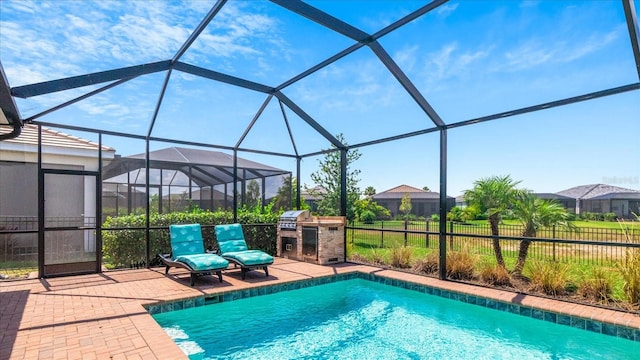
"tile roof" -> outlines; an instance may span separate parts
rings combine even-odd
[[[42,146],[50,146],[81,149],[86,150],[98,150],[100,144],[45,127],[42,127]],[[38,125],[26,124],[22,129],[20,136],[14,139],[4,140],[8,143],[38,146]],[[115,152],[114,148],[103,145],[101,150],[106,151]]]
[[[427,192],[427,191],[403,184],[383,192],[381,193],[406,193],[423,192]]]
[[[557,194],[575,199],[590,199],[627,198],[622,194],[627,194],[634,198],[640,194],[640,191],[603,184],[592,184],[588,185],[584,185],[578,186],[558,192]]]
[[[534,193],[538,198],[543,199],[550,199],[563,200],[561,199],[570,200],[575,200],[575,198],[569,196],[552,193]]]
[[[427,191],[403,184],[403,185],[398,186],[380,193],[374,195],[371,197],[375,200],[390,199],[401,199],[404,194],[407,193],[409,194],[411,199],[439,199],[440,195],[438,192]],[[453,199],[450,195],[446,197]]]

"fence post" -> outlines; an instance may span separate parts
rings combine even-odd
[[[381,235],[381,239],[380,248],[384,248],[384,233],[385,235],[384,228],[384,221],[381,221],[381,230],[382,228]]]
[[[453,248],[453,242],[454,238],[453,235],[450,235],[450,245],[449,245],[452,250]],[[452,233],[453,233],[453,221],[449,222],[449,232]]]
[[[554,241],[552,245],[553,255],[553,260],[555,263],[556,259],[556,242]],[[556,240],[556,224],[552,225],[552,237],[555,241]]]
[[[404,223],[404,247],[408,246],[407,245],[407,236],[408,224],[408,220],[405,220]]]
[[[429,235],[430,227],[430,221],[428,220],[426,220],[426,242],[425,244],[427,249],[429,248],[430,244],[430,233]]]

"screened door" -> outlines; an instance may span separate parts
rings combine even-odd
[[[44,203],[41,207],[40,222],[39,270],[41,277],[100,272],[101,253],[100,228],[98,218],[99,201],[98,174],[93,172],[66,170],[42,170],[41,174],[42,180],[41,198]]]

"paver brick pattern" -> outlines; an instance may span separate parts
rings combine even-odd
[[[355,271],[368,272],[394,279],[409,281],[448,290],[468,293],[508,302],[549,310],[640,328],[640,317],[626,313],[517,294],[502,290],[484,288],[356,264],[342,264],[323,266],[277,258],[267,277],[261,272],[249,272],[245,281],[241,280],[240,270],[232,267],[224,272],[222,284],[212,275],[198,278],[194,287],[189,287],[189,273],[173,268],[168,275],[164,275],[164,268],[114,271],[96,274],[47,279],[35,279],[0,282],[0,359],[187,359],[185,355],[145,310],[143,305],[280,283]]]

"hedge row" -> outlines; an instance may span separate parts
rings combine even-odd
[[[103,230],[102,233],[104,262],[110,267],[127,267],[144,261],[146,257],[145,230],[134,228],[144,228],[146,224],[146,215],[126,215],[107,219],[103,225],[103,229],[123,229],[121,230]],[[178,224],[200,223],[202,227],[205,249],[217,249],[214,226],[220,224],[228,224],[233,222],[233,214],[229,211],[219,211],[213,212],[200,210],[195,212],[177,212],[166,214],[150,214],[150,228],[163,227],[159,229],[150,229],[150,253],[152,258],[158,254],[170,252],[170,244],[169,225]],[[276,225],[278,214],[259,214],[251,212],[238,212],[238,222],[242,224],[246,240],[249,248],[262,250],[275,256],[276,250]]]

